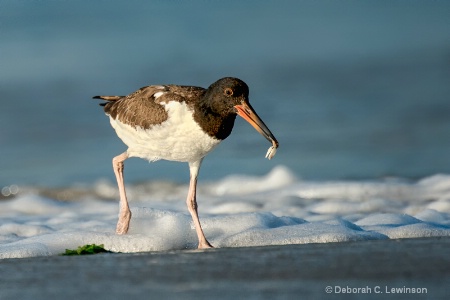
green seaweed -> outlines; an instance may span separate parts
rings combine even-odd
[[[81,246],[79,247],[75,250],[66,249],[65,253],[61,254],[64,255],[88,255],[102,253],[106,253],[111,252],[104,249],[104,245],[103,244],[99,245],[93,244],[89,244],[87,245]]]

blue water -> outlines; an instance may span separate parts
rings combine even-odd
[[[201,180],[215,179],[234,173],[262,175],[278,164],[288,165],[299,177],[314,179],[373,178],[390,175],[411,178],[450,172],[450,1],[215,1],[47,1],[0,1],[0,186],[28,184],[44,186],[63,186],[91,182],[100,178],[112,179],[111,158],[126,149],[116,136],[102,110],[91,97],[100,94],[128,94],[145,85],[170,83],[205,86],[224,76],[237,76],[249,84],[251,103],[280,142],[278,154],[271,162],[263,158],[270,144],[242,119],[238,121],[231,136],[205,159],[201,172]],[[126,163],[125,180],[132,182],[157,179],[187,182],[188,168],[184,163],[158,162],[151,165],[139,159],[131,159]]]

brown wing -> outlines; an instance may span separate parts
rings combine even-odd
[[[155,101],[155,94],[159,92],[165,92],[167,87],[161,86],[146,86],[127,96],[97,96],[93,98],[110,101],[106,103],[102,103],[105,113],[114,119],[134,127],[140,127],[147,129],[154,125],[160,124],[167,119],[167,113],[163,106],[156,102]]]
[[[166,91],[161,97],[158,97],[157,102],[166,102],[173,101],[186,102],[189,106],[193,105],[195,101],[199,100],[202,97],[206,90],[201,87],[191,86],[169,85],[165,85]]]
[[[94,99],[101,99],[110,101],[99,105],[104,106],[104,111],[114,119],[134,127],[138,126],[147,129],[154,125],[160,124],[166,120],[168,116],[167,112],[161,103],[167,103],[171,101],[186,102],[186,105],[193,106],[195,101],[204,93],[205,89],[200,87],[169,85],[154,85],[142,88],[127,96],[95,96]]]

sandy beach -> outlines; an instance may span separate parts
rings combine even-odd
[[[73,257],[60,256],[18,259],[7,259],[0,261],[0,300],[16,299],[118,299],[124,297],[131,299],[296,299],[304,298],[341,299],[445,299],[449,295],[450,269],[450,258],[447,254],[450,246],[450,238],[437,238],[405,239],[338,243],[216,249],[209,251],[178,251],[131,254],[103,254]]]

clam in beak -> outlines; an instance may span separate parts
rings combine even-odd
[[[243,102],[241,104],[233,106],[237,109],[237,114],[243,118],[249,123],[262,135],[270,142],[273,144],[268,150],[266,156],[269,160],[275,155],[279,144],[276,139],[268,128],[255,112],[249,103]]]

